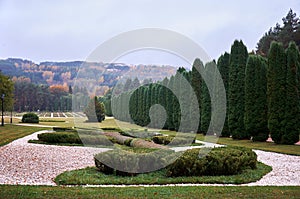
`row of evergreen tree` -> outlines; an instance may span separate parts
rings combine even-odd
[[[290,43],[286,51],[281,43],[273,42],[267,59],[252,53],[248,54],[247,49],[243,42],[235,40],[231,48],[231,52],[221,55],[217,62],[209,62],[204,65],[199,59],[195,59],[191,72],[180,67],[175,75],[160,82],[147,84],[111,97],[111,112],[117,119],[135,123],[139,125],[186,132],[195,131],[207,134],[215,134],[228,137],[230,136],[234,139],[247,139],[251,137],[255,141],[266,141],[270,132],[272,138],[276,143],[293,144],[299,140],[300,109],[299,88],[300,73],[299,69],[300,57],[298,49],[295,43]],[[218,125],[214,119],[218,112],[226,112],[219,106],[214,106],[220,98],[220,89],[217,83],[217,68],[222,78],[226,92],[227,99],[226,103],[227,109],[224,125],[221,134],[218,134]]]

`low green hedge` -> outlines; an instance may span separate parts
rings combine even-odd
[[[177,146],[178,145],[185,145],[193,143],[195,143],[195,138],[186,136],[154,136],[152,139],[154,143],[159,144],[167,145],[171,143],[171,145]]]
[[[209,149],[206,148],[202,149],[193,149],[185,151],[176,161],[167,167],[167,176],[171,177],[186,176],[211,176],[228,175],[232,175],[237,174],[244,170],[249,168],[254,169],[256,168],[257,160],[257,156],[251,149],[232,147],[222,147],[220,148],[215,148],[208,152]]]
[[[112,146],[115,141],[113,138],[107,137],[104,135],[99,135],[81,134],[80,136],[75,132],[55,132],[51,133],[46,133],[38,134],[38,139],[41,141],[48,143],[59,143],[78,144],[83,144],[87,146],[98,146],[96,145],[105,146]]]
[[[138,174],[138,173],[142,173],[162,168],[165,167],[170,159],[174,153],[172,150],[162,150],[154,151],[150,153],[136,153],[129,151],[117,149],[97,154],[94,157],[95,164],[99,171],[108,174],[112,174],[122,176],[134,176]]]
[[[81,140],[77,134],[69,132],[54,132],[52,133],[46,133],[38,134],[38,139],[41,141],[49,143],[59,143],[82,144]]]

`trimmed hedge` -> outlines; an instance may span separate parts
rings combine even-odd
[[[232,175],[237,174],[248,168],[255,169],[257,162],[257,155],[250,149],[234,147],[222,147],[212,149],[207,153],[208,148],[200,149],[193,149],[185,151],[181,157],[180,157],[173,163],[167,167],[167,176],[171,177],[186,176],[209,176],[228,175]]]
[[[180,145],[187,145],[193,143],[195,143],[195,138],[190,137],[186,136],[155,136],[152,139],[154,143],[159,144],[167,145],[171,143],[171,145],[175,145],[173,146]]]
[[[80,144],[96,146],[98,145],[105,146],[112,146],[115,141],[113,138],[107,137],[104,135],[96,135],[82,134],[79,138],[79,135],[75,132],[55,132],[51,133],[46,133],[38,134],[38,139],[41,141],[48,143],[61,143],[76,144]]]
[[[38,115],[37,115],[34,113],[27,113],[23,115],[22,118],[22,123],[39,123],[39,119]]]
[[[162,168],[166,166],[168,161],[173,157],[174,152],[171,150],[164,150],[154,151],[150,153],[136,153],[129,151],[120,150],[116,149],[117,150],[113,150],[97,154],[94,157],[95,164],[99,171],[105,174],[112,174],[122,176],[134,176],[140,173],[151,171],[156,168]]]
[[[63,143],[78,144],[82,144],[81,140],[77,134],[68,132],[55,132],[51,133],[46,133],[38,134],[38,139],[41,141],[49,143]]]

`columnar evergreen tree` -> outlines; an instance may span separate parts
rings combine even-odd
[[[181,115],[180,98],[180,90],[178,89],[180,86],[180,80],[181,76],[179,71],[177,71],[176,75],[174,77],[174,83],[173,88],[174,93],[173,102],[173,119],[174,129],[177,131],[179,128],[181,120]]]
[[[245,114],[244,118],[245,124],[245,129],[249,135],[251,135],[253,141],[266,141],[268,137],[269,133],[267,126],[267,91],[266,68],[266,61],[262,57],[255,55],[250,55],[248,59],[246,67],[245,80]]]
[[[197,58],[194,62],[192,67],[191,78],[191,84],[194,92],[196,96],[198,101],[193,103],[197,103],[199,108],[199,112],[195,112],[195,110],[191,110],[191,113],[193,119],[193,115],[198,114],[200,115],[201,109],[201,97],[202,83],[202,79],[201,75],[199,71],[204,71],[204,66],[201,60]],[[198,132],[201,132],[201,121],[199,118]]]
[[[211,98],[210,94],[212,94],[213,94],[214,84],[215,63],[213,62],[208,62],[205,66],[205,76],[207,81],[206,81],[202,83],[202,88],[201,95],[202,93],[201,104],[201,129],[204,134],[208,133],[209,134],[211,135],[214,132],[207,132],[210,124],[211,118],[211,110],[212,112],[211,105]]]
[[[95,97],[90,100],[90,101],[84,112],[88,118],[88,121],[93,122],[102,122],[105,118],[105,109],[103,103],[101,103],[99,102],[97,97]]]
[[[299,95],[299,91],[297,87],[298,86],[297,71],[298,67],[299,69],[299,52],[297,47],[295,43],[291,42],[286,52],[287,56],[287,62],[286,85],[286,96],[285,101],[286,99],[285,108],[285,121],[286,121],[284,134],[282,138],[282,143],[285,144],[293,144],[299,141],[300,123],[300,116]]]
[[[286,101],[286,55],[283,48],[282,43],[272,42],[270,48],[268,60],[267,83],[268,108],[268,126],[271,133],[271,137],[275,143],[281,143],[283,134],[285,131],[285,127],[286,119],[285,121],[286,107],[285,103]]]
[[[248,56],[247,47],[242,43],[244,42],[235,40],[231,48],[230,58],[229,73],[229,88],[228,99],[229,103],[228,114],[228,122],[230,131],[233,139],[246,139],[250,137],[245,130],[244,125],[244,87],[245,69]]]
[[[223,56],[222,54],[218,60],[217,65],[217,66],[222,78],[224,85],[226,93],[226,108],[227,106],[226,116],[223,129],[221,133],[221,136],[224,137],[229,137],[230,135],[228,124],[228,93],[229,87],[228,89],[229,75],[229,57],[230,57],[229,53],[225,52]]]

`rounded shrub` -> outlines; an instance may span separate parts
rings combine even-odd
[[[34,113],[27,113],[23,115],[22,118],[22,123],[39,123],[39,119],[38,115],[37,115]]]
[[[167,176],[171,177],[186,176],[209,176],[228,175],[232,175],[237,174],[248,168],[252,169],[256,168],[257,159],[257,155],[250,149],[241,148],[233,147],[222,147],[220,148],[214,148],[208,153],[206,151],[210,149],[193,149],[185,151],[182,156],[177,159],[172,164],[168,166],[167,171]]]

